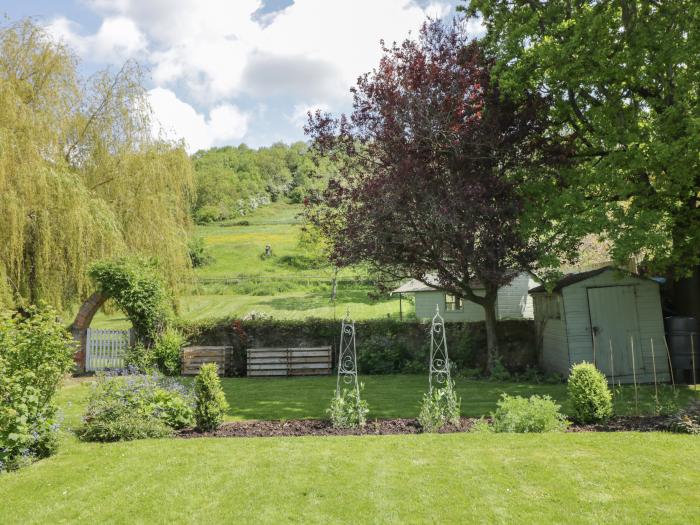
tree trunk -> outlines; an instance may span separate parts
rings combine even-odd
[[[497,291],[487,290],[483,306],[485,314],[485,321],[487,348],[487,358],[486,371],[490,373],[500,357],[499,350],[497,330],[496,301]]]

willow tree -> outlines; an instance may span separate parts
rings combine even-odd
[[[92,287],[86,270],[93,261],[119,255],[157,255],[171,285],[179,282],[188,270],[187,234],[190,227],[189,210],[193,183],[191,164],[181,144],[152,138],[151,116],[139,66],[128,61],[118,73],[102,72],[88,79],[79,78],[75,55],[63,45],[51,39],[43,29],[28,20],[0,29],[0,304],[48,301],[61,308],[87,295]]]

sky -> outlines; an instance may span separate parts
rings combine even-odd
[[[8,0],[0,0],[0,12],[13,21],[28,16],[45,26],[53,36],[69,45],[81,59],[81,71],[85,76],[109,67],[115,73],[127,59],[134,59],[147,70],[147,88],[157,127],[172,139],[184,138],[190,152],[215,146],[245,144],[253,147],[269,145],[278,141],[291,142],[304,139],[303,128],[307,111],[317,109],[338,113],[351,111],[350,88],[360,74],[370,71],[378,62],[381,52],[380,41],[401,41],[416,32],[426,17],[452,19],[458,0]],[[478,22],[470,21],[467,30],[476,37],[483,31]]]

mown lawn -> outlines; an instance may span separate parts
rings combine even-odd
[[[700,438],[663,433],[532,434],[528,435],[480,434],[227,439],[155,440],[110,444],[81,443],[70,434],[64,434],[59,454],[15,473],[0,475],[0,524],[62,523],[582,523],[693,523],[700,504]],[[232,408],[229,419],[321,417],[334,385],[333,377],[276,379],[224,379],[224,386]],[[376,417],[415,415],[420,394],[426,388],[424,376],[367,376],[365,392]],[[565,395],[565,385],[525,385],[457,380],[465,414],[479,415],[491,409],[500,393],[547,393],[561,400]],[[67,428],[78,424],[91,378],[68,381],[58,397]],[[653,387],[642,387],[641,396],[647,409]],[[618,400],[618,411],[629,411],[635,404]],[[684,403],[695,393],[684,387],[680,398]]]
[[[222,383],[231,408],[228,416],[228,420],[326,418],[325,410],[336,386],[335,376],[320,377],[272,378],[223,378]],[[376,376],[360,377],[365,386],[363,394],[370,406],[370,418],[417,417],[421,396],[427,389],[427,377],[422,375],[398,375]],[[568,407],[565,384],[544,385],[507,382],[480,381],[456,378],[456,388],[462,400],[462,415],[478,418],[494,410],[501,394],[529,396],[535,394],[548,395],[562,404],[563,411],[567,413]],[[83,408],[91,379],[83,378],[79,380],[70,380],[60,394],[61,405],[66,407],[68,422],[72,423]],[[636,414],[633,386],[625,386],[615,397],[615,411],[619,414]],[[639,387],[639,414],[654,414],[654,386],[644,385]],[[678,386],[677,404],[684,406],[692,396],[698,396],[697,392],[686,386]],[[661,400],[667,403],[674,399],[670,387],[660,387]]]
[[[15,473],[0,476],[0,523],[373,523],[694,523],[700,503],[700,441],[697,437],[666,434],[611,433],[605,434],[496,435],[470,434],[358,437],[157,440],[99,445],[67,441],[58,455]]]

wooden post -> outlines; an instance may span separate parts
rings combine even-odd
[[[614,390],[615,382],[614,369],[613,348],[611,338],[609,338],[610,357],[611,375],[612,382],[613,388]]]
[[[654,384],[655,388],[655,392],[656,402],[658,406],[658,394],[657,377],[655,359],[655,353],[654,349],[653,336],[651,339],[650,337],[653,368]]]
[[[675,384],[673,366],[669,348],[666,339],[664,335],[664,341],[667,357],[668,359],[670,375],[672,383],[672,387],[675,394]]]
[[[696,370],[695,357],[694,336],[694,332],[691,332],[690,336],[691,340],[691,354],[692,374],[693,380],[694,390],[697,390]]]
[[[633,335],[630,335],[631,347],[631,352],[633,372],[633,377],[635,396],[635,409],[636,415],[639,415],[638,404],[638,394],[636,374],[636,369],[634,351]]]

